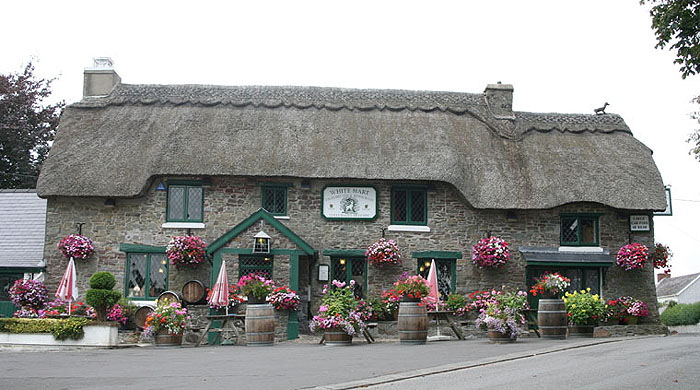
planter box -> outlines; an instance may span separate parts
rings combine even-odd
[[[0,345],[33,345],[56,346],[77,346],[100,347],[115,347],[119,344],[118,333],[118,326],[110,325],[86,325],[84,328],[84,337],[79,340],[68,339],[66,340],[56,340],[51,333],[0,333]]]

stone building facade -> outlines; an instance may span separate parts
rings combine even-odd
[[[47,284],[57,286],[67,261],[54,249],[57,242],[83,222],[83,233],[95,241],[96,253],[78,266],[79,287],[83,292],[94,271],[113,271],[126,295],[142,294],[141,302],[163,289],[178,291],[190,279],[211,286],[224,259],[231,282],[252,269],[261,269],[299,292],[305,305],[299,313],[292,313],[280,333],[293,338],[317,306],[325,280],[320,280],[319,267],[329,265],[329,279],[356,279],[364,296],[379,295],[405,271],[416,273],[426,261],[436,260],[446,292],[466,293],[493,288],[527,289],[543,270],[559,270],[573,278],[575,287],[590,287],[607,299],[629,294],[648,302],[651,322],[658,320],[652,268],[625,272],[613,262],[619,247],[634,241],[653,247],[653,211],[665,208],[663,185],[649,150],[636,140],[619,116],[517,113],[512,111],[512,86],[490,85],[484,95],[411,91],[379,91],[264,87],[148,86],[115,84],[69,107],[62,119],[55,145],[42,169],[37,193],[48,199],[46,236]],[[364,219],[324,217],[324,190],[329,187],[374,189],[376,213]],[[188,234],[199,236],[208,243],[208,261],[193,270],[158,264],[171,237]],[[480,269],[472,263],[472,246],[488,234],[507,240],[511,249],[511,261],[500,269]],[[363,252],[383,234],[399,243],[403,264],[380,268],[367,264]],[[167,274],[154,291],[132,290],[135,270],[156,280]],[[253,254],[253,236],[262,230],[270,236],[271,253],[264,255]],[[630,232],[630,215],[649,217],[649,231]],[[176,186],[190,192],[190,203],[174,204]],[[172,213],[187,209],[185,219],[173,218]],[[585,223],[590,237],[579,239]]]

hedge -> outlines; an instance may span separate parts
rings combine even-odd
[[[83,327],[90,321],[85,318],[78,318],[75,317],[66,319],[42,319],[20,318],[4,318],[0,319],[0,332],[11,333],[51,333],[56,340],[65,340],[69,338],[76,340],[81,339],[84,335]]]
[[[700,302],[692,304],[681,304],[671,305],[661,314],[660,319],[663,324],[669,326],[694,325],[700,323]]]

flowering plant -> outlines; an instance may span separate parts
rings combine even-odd
[[[411,275],[413,276],[408,276],[395,282],[394,287],[395,289],[402,298],[404,297],[418,299],[428,295],[429,291],[428,283],[426,279],[419,275]]]
[[[669,247],[664,245],[660,243],[656,243],[655,246],[654,251],[651,256],[653,262],[654,268],[659,269],[667,268],[664,271],[665,274],[669,274],[671,266],[669,263],[672,256],[672,252],[671,252]]]
[[[171,239],[166,248],[166,256],[177,269],[179,266],[196,267],[204,261],[206,244],[203,239],[195,236],[176,236]]]
[[[357,310],[359,302],[354,295],[354,289],[355,281],[351,280],[349,284],[333,280],[331,288],[329,290],[328,285],[324,285],[322,302],[318,310],[318,315],[314,316],[309,325],[312,332],[318,329],[330,329],[335,328],[343,331],[349,335],[353,335],[359,332],[366,327],[363,317],[363,312]]]
[[[373,265],[378,266],[396,264],[401,264],[400,250],[397,244],[394,240],[387,240],[381,237],[378,241],[368,246],[365,255]]]
[[[231,303],[234,305],[238,303],[245,302],[244,298],[241,294],[239,287],[235,284],[231,284],[229,287],[229,306],[232,306]],[[210,300],[211,296],[213,290],[207,287],[207,302],[211,301]],[[224,306],[220,306],[212,304],[209,304],[210,308],[218,310],[219,309],[224,308]]]
[[[94,246],[92,242],[88,237],[77,234],[72,234],[61,239],[57,246],[63,255],[67,258],[81,259],[84,260],[90,257],[94,250]]]
[[[502,294],[502,291],[491,289],[493,290],[476,291],[472,292],[468,297],[471,302],[468,303],[466,308],[467,312],[475,312],[480,313],[484,309],[491,303],[496,302],[496,296]]]
[[[485,330],[496,331],[511,338],[515,338],[521,333],[520,328],[526,324],[524,313],[529,307],[527,300],[527,293],[523,291],[514,292],[505,292],[499,295],[495,295],[493,301],[489,302],[479,315],[475,322],[475,325]]]
[[[48,316],[68,316],[68,303],[70,302],[58,298],[46,304],[45,313]],[[95,319],[96,315],[95,309],[91,306],[79,301],[75,302],[71,302],[71,308],[70,312],[71,316],[82,316]]]
[[[190,326],[189,322],[190,318],[186,308],[183,308],[179,302],[172,302],[170,303],[158,304],[155,310],[148,315],[145,322],[144,335],[149,338],[161,330],[166,330],[171,335],[182,335]]]
[[[595,325],[600,319],[605,317],[606,305],[604,301],[600,299],[599,294],[590,294],[590,287],[585,290],[575,291],[572,293],[566,292],[563,299],[565,303],[569,322],[575,325]]]
[[[239,279],[238,286],[242,294],[249,297],[252,296],[259,300],[265,300],[275,287],[273,281],[268,279],[264,275],[257,273],[251,273],[243,276]]]
[[[301,302],[300,298],[297,293],[286,286],[276,287],[269,296],[269,300],[276,310],[283,310],[296,311],[298,308]]]
[[[608,301],[608,307],[610,311],[610,316],[615,318],[623,322],[626,322],[628,317],[648,317],[648,309],[646,303],[640,300],[629,296],[624,296],[614,300]]]
[[[22,308],[29,312],[43,310],[48,300],[48,295],[46,287],[41,281],[31,280],[17,279],[8,291],[10,299],[13,304]]]
[[[450,294],[447,298],[446,305],[446,309],[452,312],[461,317],[467,315],[467,300],[465,296],[460,294]]]
[[[107,313],[107,318],[108,320],[117,322],[123,325],[126,325],[129,319],[128,315],[123,307],[119,304],[115,304]]]
[[[616,264],[627,271],[635,269],[641,269],[643,268],[648,257],[648,248],[644,245],[637,243],[632,243],[624,246],[618,251]]]
[[[393,314],[398,312],[400,299],[400,294],[394,289],[390,289],[382,291],[381,301],[383,305],[386,312]]]
[[[510,259],[510,255],[508,245],[506,241],[494,236],[481,239],[473,248],[473,263],[480,268],[499,268],[506,264]]]
[[[538,293],[541,294],[548,293],[557,296],[570,286],[570,279],[561,275],[558,273],[545,273],[536,279],[536,283],[531,288],[530,292],[536,297]]]

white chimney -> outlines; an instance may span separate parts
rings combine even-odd
[[[513,109],[512,108],[514,87],[510,84],[501,84],[499,81],[498,84],[488,84],[484,92],[484,95],[488,106],[492,114],[498,119],[514,119]]]
[[[84,80],[83,97],[96,97],[109,95],[115,86],[121,82],[119,75],[114,71],[112,58],[107,57],[95,57],[93,60],[93,67],[87,68],[84,69]]]

